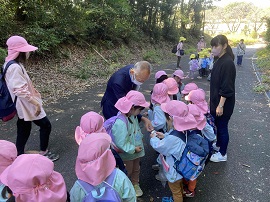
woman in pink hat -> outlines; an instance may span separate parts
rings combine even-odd
[[[132,90],[127,93],[127,95],[121,98],[116,102],[115,107],[127,118],[128,128],[124,121],[117,119],[112,128],[112,134],[114,135],[115,145],[123,151],[120,155],[126,165],[127,172],[130,179],[135,189],[137,197],[142,196],[143,193],[139,185],[140,163],[140,158],[144,156],[145,154],[142,138],[144,138],[140,128],[137,116],[144,108],[149,107],[149,103],[145,99],[144,95],[137,91]]]
[[[11,142],[4,140],[0,140],[0,176],[7,167],[13,163],[17,156],[17,150],[15,144]],[[1,182],[1,178],[0,180],[0,201],[5,201],[10,197],[8,194],[7,187]]]
[[[166,156],[166,159],[162,158],[160,154],[159,158],[157,160],[159,164],[163,166],[164,173],[168,181],[169,186],[173,196],[174,202],[183,202],[183,189],[182,176],[178,173],[174,167],[175,158],[180,159],[185,148],[186,142],[171,133],[175,133],[181,132],[186,133],[186,131],[197,127],[197,123],[193,115],[190,114],[188,108],[186,104],[180,101],[172,100],[167,103],[161,104],[161,109],[165,112],[167,120],[167,124],[170,128],[169,132],[165,133],[158,132],[150,134],[150,144],[155,150],[164,156]],[[164,160],[167,163],[163,163]],[[164,166],[167,164],[169,166]]]
[[[174,78],[178,85],[179,92],[174,96],[177,96],[173,99],[175,100],[179,100],[180,101],[182,97],[181,92],[184,89],[185,85],[182,81],[184,78],[185,80],[184,72],[181,70],[176,70],[173,74],[173,78]]]
[[[163,83],[166,84],[167,88],[168,86],[168,94],[171,100],[175,99],[176,101],[177,97],[176,95],[179,91],[178,85],[175,79],[173,78],[169,78],[163,81]]]
[[[72,202],[80,202],[84,200],[86,196],[91,198],[91,201],[99,201],[95,198],[106,200],[105,196],[112,201],[124,201],[131,202],[136,201],[136,194],[132,184],[129,179],[122,171],[115,167],[116,163],[112,152],[109,148],[112,140],[108,134],[104,133],[93,133],[83,139],[79,147],[78,154],[76,161],[75,169],[78,180],[74,184],[70,192],[70,197]],[[97,195],[97,190],[99,190],[99,195]]]
[[[38,48],[29,44],[23,37],[19,36],[12,36],[7,40],[8,54],[5,60],[4,69],[6,68],[7,64],[11,64],[8,68],[5,77],[6,82],[10,93],[12,98],[16,103],[16,108],[18,117],[17,124],[17,135],[16,144],[18,155],[23,154],[25,146],[30,135],[32,122],[33,122],[40,127],[40,154],[44,155],[54,161],[58,159],[60,155],[56,155],[48,151],[49,138],[51,131],[51,124],[42,106],[42,101],[40,93],[35,89],[28,75],[24,65],[29,57],[30,52],[37,50]]]
[[[57,202],[67,202],[67,192],[65,183],[62,175],[54,170],[54,165],[52,161],[45,157],[41,155],[37,154],[23,154],[18,156],[15,160],[10,166],[5,169],[0,178],[3,184],[7,186],[11,189],[16,202],[46,202],[50,201]]]

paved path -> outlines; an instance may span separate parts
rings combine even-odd
[[[270,201],[270,182],[269,178],[270,174],[270,132],[269,128],[270,118],[270,109],[267,105],[266,97],[262,94],[255,94],[252,89],[257,80],[254,73],[251,60],[257,48],[248,47],[247,53],[244,57],[243,63],[243,67],[237,67],[236,94],[236,104],[234,113],[231,119],[229,127],[230,135],[230,141],[228,151],[228,161],[221,163],[209,163],[204,172],[199,178],[195,198],[185,200],[185,201],[208,202],[216,201],[223,202],[237,201],[250,202],[258,201],[263,202]],[[105,88],[105,83],[87,91],[87,92],[71,96],[70,98],[60,100],[58,104],[52,105],[46,108],[47,113],[53,125],[53,129],[50,144],[50,148],[54,151],[60,154],[60,158],[55,164],[55,169],[63,174],[69,190],[76,179],[74,168],[78,147],[74,139],[74,132],[75,128],[79,123],[81,116],[88,111],[93,110],[100,113],[100,101]],[[141,186],[145,194],[139,201],[148,201],[152,196],[155,201],[161,201],[162,196],[170,196],[168,185],[164,188],[159,181],[155,180],[156,171],[151,171],[151,165],[155,163],[156,153],[149,145],[149,138],[148,133],[145,133],[145,142],[146,156],[142,159],[141,170]],[[1,138],[15,142],[16,136],[15,120],[1,125],[0,132]],[[38,129],[33,125],[33,130],[27,145],[27,150],[31,150],[38,149],[39,140],[38,135]],[[154,84],[154,73],[148,82],[143,85],[141,89],[149,101],[149,94]],[[170,74],[174,72],[175,62],[170,64],[154,67],[154,71],[162,69]],[[209,83],[205,78],[201,80],[192,80],[198,85],[206,91],[209,98]],[[184,56],[181,62],[185,72],[188,72],[188,56]],[[185,83],[191,82],[186,80]]]

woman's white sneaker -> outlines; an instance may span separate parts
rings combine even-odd
[[[226,154],[223,156],[220,152],[216,152],[218,153],[213,154],[210,159],[210,161],[215,162],[222,162],[227,161],[227,154]]]

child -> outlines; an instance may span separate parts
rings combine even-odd
[[[17,150],[15,144],[11,142],[4,140],[0,140],[0,176],[7,167],[13,163],[17,156]],[[8,196],[8,194],[6,190],[7,187],[3,184],[2,183],[0,178],[0,201],[6,201],[11,196]]]
[[[204,59],[203,57],[200,61],[200,63],[199,76],[196,78],[201,79],[203,78],[201,77],[207,76],[207,70],[209,66],[210,62],[208,57],[206,56],[208,55],[204,55]]]
[[[151,122],[152,126],[153,126],[155,131],[165,132],[167,131],[166,122],[166,118],[164,113],[161,109],[160,106],[162,103],[166,103],[170,101],[170,99],[168,95],[168,87],[163,83],[158,83],[157,85],[156,83],[153,89],[153,92],[151,96],[151,103],[153,103],[153,110],[148,109],[148,117]]]
[[[67,192],[65,183],[63,178],[61,174],[53,170],[54,166],[53,162],[44,156],[37,154],[22,154],[16,158],[14,162],[8,167],[7,167],[1,175],[1,179],[2,183],[9,187],[12,191],[15,197],[16,202],[24,202],[28,201],[30,202],[34,201],[41,202],[46,202],[50,201],[57,202],[67,202]]]
[[[169,78],[163,81],[163,83],[167,85],[168,89],[168,94],[171,100],[177,100],[177,96],[173,96],[176,95],[179,91],[178,85],[174,78]]]
[[[181,90],[182,98],[186,99],[185,98],[185,96],[189,94],[190,91],[198,89],[198,86],[194,83],[188,83],[188,85],[187,83],[182,91]]]
[[[184,72],[181,70],[177,70],[173,73],[173,77],[176,81],[178,85],[179,91],[176,95],[177,96],[176,99],[173,99],[175,100],[178,99],[176,100],[181,100],[181,92],[184,88],[185,84],[181,81],[185,78],[184,76]]]
[[[162,70],[157,72],[156,73],[155,75],[156,83],[160,83],[164,81],[164,80],[168,78],[168,76],[166,72]]]
[[[200,130],[201,131],[206,125],[206,119],[205,117],[197,107],[196,105],[192,104],[188,104],[188,107],[189,111],[194,117],[197,123],[197,127],[193,129],[189,130],[191,131],[195,130],[198,134],[201,134]],[[195,195],[195,190],[197,182],[197,179],[191,180],[188,181],[184,179],[183,182],[186,187],[184,187],[184,197],[194,197]]]
[[[163,166],[164,173],[168,181],[169,186],[173,196],[174,202],[183,202],[183,191],[182,176],[178,173],[174,167],[174,163],[175,159],[180,159],[184,150],[186,145],[184,141],[180,138],[173,135],[170,135],[174,130],[184,132],[188,130],[196,127],[197,125],[195,118],[189,113],[187,105],[181,101],[171,100],[170,102],[161,104],[161,109],[165,112],[167,119],[168,126],[172,126],[172,128],[169,132],[164,134],[160,132],[152,133],[150,135],[150,143],[153,148],[158,152],[167,158],[163,160],[170,168],[164,166],[165,164],[161,162],[160,158],[158,158],[158,162]]]
[[[115,107],[127,118],[128,128],[125,122],[117,118],[112,128],[112,133],[114,137],[115,142],[114,143],[117,147],[123,151],[120,155],[126,165],[126,168],[128,172],[128,175],[133,185],[136,192],[137,197],[144,195],[139,185],[140,163],[140,158],[144,156],[145,154],[143,143],[142,141],[143,135],[140,128],[137,116],[145,107],[149,107],[149,103],[147,103],[143,94],[137,91],[132,90],[127,93],[127,95],[121,98],[116,102]]]
[[[19,36],[11,36],[7,41],[8,51],[8,55],[5,60],[4,69],[9,62],[16,61],[10,65],[7,71],[5,76],[5,80],[11,96],[14,101],[16,98],[16,108],[18,117],[17,124],[17,135],[16,144],[18,155],[20,155],[24,153],[25,146],[30,135],[31,131],[31,126],[32,122],[40,127],[40,154],[45,156],[53,161],[59,160],[59,155],[53,153],[48,150],[49,138],[51,131],[51,123],[47,117],[42,105],[42,101],[40,93],[35,89],[29,76],[24,66],[29,57],[30,52],[37,50],[38,48],[29,44],[23,37]]]
[[[77,126],[75,132],[75,139],[78,145],[80,145],[81,141],[88,135],[93,133],[104,132],[106,133],[106,131],[103,126],[104,120],[104,118],[100,115],[95,112],[91,111],[82,116],[80,120],[80,126]]]
[[[189,71],[190,69],[189,73],[189,77],[192,79],[194,79],[194,74],[197,70],[198,72],[199,67],[199,63],[197,59],[196,58],[195,54],[191,54],[190,56],[190,60],[188,64],[189,64]]]
[[[83,139],[79,147],[78,154],[76,161],[75,169],[78,180],[74,184],[70,192],[71,202],[79,202],[83,201],[84,197],[89,194],[92,198],[93,195],[92,192],[86,194],[85,187],[92,186],[99,187],[102,191],[102,182],[110,183],[109,181],[113,182],[109,185],[118,193],[114,193],[123,201],[130,202],[136,201],[136,196],[135,191],[130,181],[126,175],[120,170],[115,167],[116,163],[112,152],[109,148],[111,143],[111,138],[108,134],[104,133],[93,133]]]

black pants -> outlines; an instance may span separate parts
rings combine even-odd
[[[181,57],[182,56],[177,56],[177,68],[180,68],[181,69],[180,65]]]
[[[24,121],[24,119],[19,119],[18,117],[17,124],[17,135],[16,144],[18,155],[24,154],[24,149],[31,132],[31,130],[32,122],[33,122],[38,126],[40,127],[40,150],[45,152],[48,146],[50,133],[51,133],[51,124],[48,118],[46,117],[43,118],[39,120],[29,121]]]

